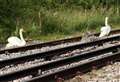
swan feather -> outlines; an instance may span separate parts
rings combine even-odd
[[[8,42],[12,44],[19,45],[19,43],[23,42],[17,37],[13,36],[13,37],[8,38]]]

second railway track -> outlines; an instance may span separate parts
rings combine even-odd
[[[24,52],[22,53],[26,52],[27,53],[26,51],[28,50],[32,50],[37,51],[41,48],[41,50],[46,49],[47,51],[49,47],[49,49],[53,47],[58,47],[66,45],[70,45],[72,42],[72,44],[78,42],[80,42],[82,38],[83,37],[79,36],[77,37],[76,37],[64,39],[53,41],[43,43],[39,43],[30,45],[25,45],[27,46],[13,48],[5,49],[4,48],[0,50],[0,54],[9,53],[13,53],[17,54],[14,52]],[[117,30],[112,30],[110,34],[111,35],[115,34],[120,33],[120,29],[115,29]],[[93,34],[90,35],[98,36],[100,34],[98,33],[95,33]],[[35,49],[37,50],[34,50]]]

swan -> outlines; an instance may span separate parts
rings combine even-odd
[[[100,37],[106,36],[109,35],[109,34],[111,30],[111,28],[108,24],[108,17],[106,17],[105,20],[105,27],[104,25],[101,29],[101,32],[99,36]]]
[[[15,36],[9,37],[8,40],[8,45],[7,43],[6,48],[14,47],[19,46],[17,47],[26,45],[26,41],[24,40],[22,32],[25,30],[21,29],[19,31],[20,37],[21,38],[19,38]]]

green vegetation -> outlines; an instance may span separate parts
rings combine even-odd
[[[104,25],[104,20],[105,16],[108,16],[109,18],[109,24],[114,28],[118,28],[120,25],[120,0],[0,0],[0,41],[6,41],[8,37],[12,35],[17,35],[17,37],[19,33],[18,32],[19,28],[23,28],[27,31],[25,33],[25,38],[28,39],[33,39],[48,40],[52,40],[60,38],[63,38],[70,35],[78,35],[89,30],[93,30],[97,32],[101,29],[99,28]]]

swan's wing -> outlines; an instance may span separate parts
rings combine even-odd
[[[107,26],[105,26],[101,28],[101,32],[104,32],[102,31],[106,32],[111,31],[111,28],[108,24]]]
[[[21,42],[21,40],[17,37],[9,37],[8,40],[8,42],[15,45],[16,44],[22,43]]]
[[[111,28],[108,24],[107,29],[108,35],[110,33],[111,29]]]
[[[105,31],[106,29],[105,25],[104,27],[101,27],[101,32]]]
[[[100,37],[102,37],[106,35],[106,32],[107,30],[105,26],[103,27],[101,27],[101,32],[99,36]]]
[[[16,46],[10,43],[7,44],[6,44],[5,48],[13,48],[11,47]]]
[[[100,37],[104,36],[109,34],[111,30],[111,27],[109,26],[105,26],[101,28],[101,32],[99,36]]]

